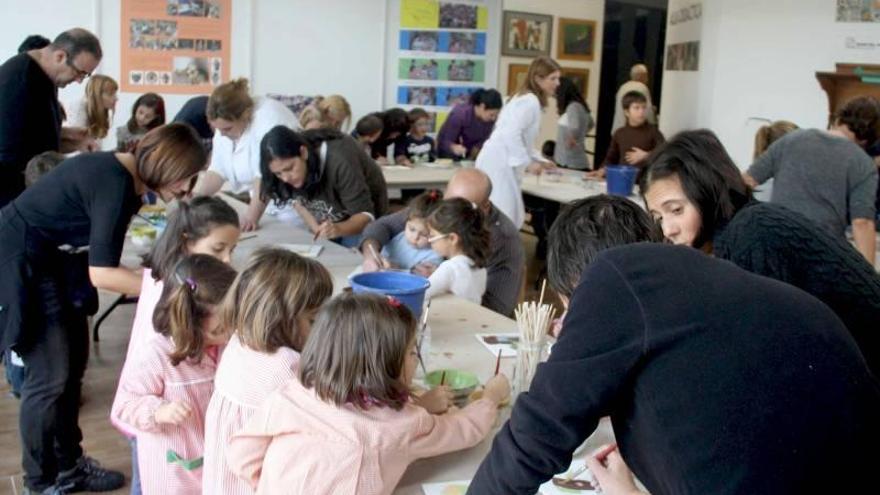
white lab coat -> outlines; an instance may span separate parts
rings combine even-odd
[[[222,135],[217,130],[213,138],[211,161],[208,170],[216,173],[228,181],[231,190],[236,193],[250,191],[254,180],[260,177],[260,143],[264,135],[275,126],[283,125],[295,130],[300,130],[300,125],[298,120],[291,110],[276,100],[266,97],[257,97],[255,101],[255,105],[251,123],[236,142]]]
[[[525,219],[525,211],[521,188],[522,177],[526,167],[533,161],[545,161],[533,145],[539,131],[541,116],[541,107],[537,96],[531,93],[515,96],[503,107],[491,135],[484,145],[476,159],[476,167],[488,175],[492,183],[491,202],[501,211],[510,218],[517,229],[521,228]]]

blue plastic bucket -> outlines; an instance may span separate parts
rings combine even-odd
[[[606,168],[607,194],[629,197],[632,193],[636,177],[638,172],[638,168],[627,165],[608,165]]]
[[[355,274],[350,279],[352,289],[355,293],[370,292],[393,296],[409,308],[417,320],[420,318],[426,291],[430,284],[425,277],[402,272],[385,271]]]

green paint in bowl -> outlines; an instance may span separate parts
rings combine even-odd
[[[449,386],[456,395],[463,393],[467,390],[468,394],[473,391],[479,383],[479,381],[475,374],[469,372],[451,369],[437,370],[428,373],[425,378],[425,382],[430,388],[434,388],[440,385],[440,381],[445,371],[445,385]]]

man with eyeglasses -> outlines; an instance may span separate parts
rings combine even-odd
[[[57,90],[75,81],[80,83],[94,72],[102,57],[100,42],[94,35],[85,29],[75,28],[61,33],[49,46],[20,53],[6,61],[0,68],[0,151],[0,207],[5,206],[24,190],[23,170],[31,158],[45,151],[59,151],[65,153],[80,150],[86,151],[94,148],[94,141],[89,139],[84,128],[65,128],[61,126],[63,112],[57,99]]]

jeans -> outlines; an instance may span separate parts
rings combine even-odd
[[[142,493],[139,481],[139,471],[137,449],[137,441],[136,437],[131,437],[129,441],[131,449],[132,474],[131,481],[131,488],[130,495],[142,495]]]
[[[59,280],[51,274],[39,274],[35,278],[38,296],[31,302],[30,315],[32,336],[26,347],[19,351],[26,367],[21,398],[20,428],[25,485],[33,490],[42,490],[54,484],[58,472],[73,468],[83,453],[81,446],[82,433],[78,425],[82,380],[88,356],[88,326],[86,314],[65,303],[64,291]]]
[[[3,354],[3,360],[5,372],[5,377],[11,388],[13,395],[18,398],[20,397],[21,388],[24,377],[25,370],[24,366],[19,365],[14,362],[13,351],[11,349],[7,349]]]

